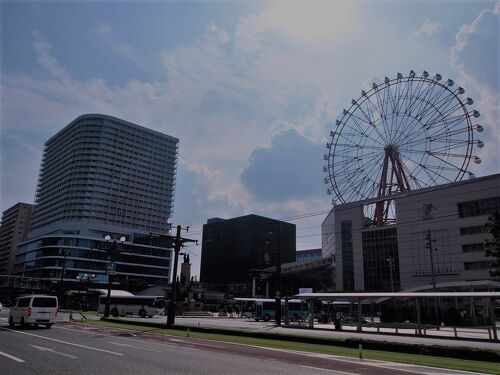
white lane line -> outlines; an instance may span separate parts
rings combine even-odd
[[[69,345],[83,348],[87,349],[106,353],[119,356],[122,356],[123,354],[102,349],[91,347],[84,345],[69,342],[52,338],[47,337],[33,334],[25,332],[18,331],[2,327],[0,327],[0,329],[20,334],[24,334],[30,336],[36,337],[47,340],[61,343]]]
[[[164,352],[164,351],[152,349],[142,347],[133,345],[126,344],[113,342],[109,342],[107,343],[111,344],[124,347],[130,347],[136,349],[137,349],[154,352],[160,353]]]
[[[0,355],[4,356],[15,361],[20,363],[24,363],[25,361],[21,359],[16,357],[0,351]]]
[[[156,345],[159,345],[171,348],[177,349],[182,348],[190,350],[199,350],[197,349],[186,346],[181,346],[174,344],[167,344],[163,342],[145,340],[136,338],[125,337],[112,335],[110,334],[106,334],[94,331],[82,331],[74,329],[62,327],[58,327],[56,328],[74,332],[103,336],[101,337],[109,337],[114,339],[118,339],[134,341]],[[150,333],[146,331],[143,333],[149,333],[147,334],[155,335],[164,339],[166,335],[154,333]],[[118,328],[114,328],[112,329],[123,330],[127,331],[126,329]],[[141,331],[136,331],[139,332]]]
[[[56,351],[53,349],[39,346],[33,345],[29,345],[41,351],[45,351],[52,352],[52,353],[64,356],[75,359],[79,358],[78,357],[64,353]]]
[[[299,366],[302,367],[315,370],[319,370],[323,371],[332,372],[338,374],[354,375],[357,373],[351,372],[346,372],[335,370],[328,369],[317,367],[303,365]]]

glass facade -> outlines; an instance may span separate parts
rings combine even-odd
[[[343,291],[354,291],[354,274],[353,253],[352,230],[352,221],[341,221],[341,237],[342,259],[343,286]]]
[[[400,290],[400,282],[399,261],[397,237],[397,228],[386,228],[384,229],[364,231],[362,234],[363,260],[364,266],[364,282],[366,291],[391,291],[391,263],[390,259],[392,259],[393,269],[392,268],[393,280],[393,286],[395,291]]]
[[[320,247],[319,249],[315,249],[301,250],[296,252],[296,261],[299,262],[303,262],[312,260],[321,259],[322,257],[322,250]]]
[[[28,241],[17,248],[15,274],[28,277],[60,281],[62,276],[66,282],[76,281],[76,276],[86,273],[96,274],[99,282],[107,282],[105,273],[115,239],[117,252],[116,260],[117,272],[114,281],[121,282],[133,278],[142,279],[153,285],[167,285],[171,266],[171,244],[169,240],[170,226],[166,220],[172,216],[179,140],[170,136],[114,117],[97,114],[89,114],[78,117],[46,142],[42,161]],[[109,242],[103,240],[108,233],[114,239]],[[123,236],[125,242],[117,241]]]
[[[295,225],[255,215],[247,215],[247,216],[207,223],[203,227],[202,253],[200,275],[200,281],[211,285],[212,290],[227,291],[228,285],[243,284],[247,286],[245,294],[251,292],[251,269],[263,269],[285,263],[296,261],[296,238]]]
[[[110,258],[110,254],[113,244],[109,242],[86,238],[56,237],[46,237],[24,244],[17,249],[17,273],[25,277],[51,279],[59,282],[65,268],[64,282],[77,282],[76,277],[83,272],[94,273],[97,277],[96,282],[107,282],[105,270]],[[117,254],[116,258],[117,274],[113,279],[118,282],[123,282],[129,278],[141,278],[153,285],[164,285],[168,283],[168,279],[171,261],[171,249],[131,243],[117,243]]]

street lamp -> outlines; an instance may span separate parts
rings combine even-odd
[[[433,251],[437,251],[437,247],[433,247],[433,243],[437,241],[436,240],[432,240],[431,235],[431,230],[427,230],[426,241],[426,246],[429,250],[430,256],[431,269],[432,279],[432,288],[433,292],[436,292],[436,286],[435,271],[434,264]],[[436,324],[436,327],[439,331],[439,321],[438,302],[436,297],[434,297],[434,312]]]
[[[281,270],[282,266],[281,261],[281,239],[282,227],[281,222],[279,222],[278,233],[278,245],[277,262],[276,269],[277,267],[276,278],[276,283],[275,306],[275,317],[276,325],[279,326],[281,325],[281,289],[282,285],[281,274]],[[268,234],[274,234],[271,230]]]
[[[389,265],[390,277],[391,288],[391,292],[394,293],[394,286],[393,273],[395,264],[394,263],[394,259],[393,257],[389,257],[385,260],[387,261]]]
[[[106,267],[106,273],[108,276],[108,287],[106,303],[105,307],[104,318],[109,318],[111,300],[111,296],[112,276],[116,274],[116,267],[115,263],[117,252],[117,244],[115,239],[110,253],[108,249],[108,251],[110,254],[109,258],[110,260]],[[106,234],[105,239],[109,243],[111,240],[111,236]],[[123,244],[125,242],[126,238],[122,236],[119,241]]]
[[[177,274],[177,270],[178,256],[182,246],[187,242],[196,242],[197,245],[197,240],[186,239],[181,237],[181,231],[185,230],[187,233],[192,225],[188,220],[184,225],[184,229],[181,225],[177,225],[176,230],[176,235],[174,239],[174,259],[173,268],[171,297],[169,301],[169,304],[167,312],[167,326],[169,327],[175,323],[175,312],[176,300],[177,296],[176,294],[177,280],[176,282]],[[174,223],[170,217],[167,222],[170,224]]]
[[[64,277],[66,273],[66,261],[68,253],[68,249],[64,247],[62,255],[64,255],[62,268],[60,281],[59,286],[59,296],[61,303],[64,299],[64,290],[63,285],[64,281]]]

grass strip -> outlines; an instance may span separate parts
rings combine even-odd
[[[212,340],[233,343],[297,351],[342,356],[356,358],[359,354],[358,349],[337,345],[330,340],[325,340],[325,343],[311,343],[291,341],[284,335],[274,335],[280,338],[266,338],[238,335],[234,335],[230,332],[222,333],[199,332],[190,327],[180,327],[168,329],[157,326],[148,325],[148,326],[110,321],[94,321],[89,320],[84,323],[97,326],[128,329],[145,332],[156,333],[182,337],[187,337],[187,328],[190,328],[189,337],[199,339]],[[417,354],[401,353],[390,351],[367,349],[363,349],[363,357],[366,359],[387,361],[435,367],[466,371],[479,372],[493,374],[500,374],[500,367],[498,362],[493,362],[428,355]],[[253,334],[246,332],[249,335]]]

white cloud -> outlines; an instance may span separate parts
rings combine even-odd
[[[364,2],[273,2],[260,14],[250,14],[240,18],[233,31],[211,22],[195,42],[159,52],[166,78],[153,81],[131,79],[124,85],[111,85],[103,79],[76,80],[57,60],[50,44],[37,35],[38,62],[52,74],[43,80],[32,76],[2,76],[2,124],[5,131],[31,131],[35,123],[47,139],[75,117],[83,113],[104,113],[122,118],[180,138],[180,161],[176,192],[175,215],[179,220],[190,219],[198,226],[213,216],[231,217],[249,213],[255,213],[277,218],[329,209],[329,198],[316,193],[316,187],[324,191],[325,185],[315,178],[305,178],[301,170],[296,170],[296,178],[305,180],[314,193],[300,195],[290,191],[286,200],[265,201],[253,195],[239,178],[244,168],[253,166],[249,157],[257,149],[272,149],[272,140],[277,134],[290,129],[323,147],[336,117],[359,94],[367,77],[395,76],[397,71],[441,71],[449,67],[449,52],[413,37],[413,30],[396,30],[387,20],[373,16]],[[94,34],[115,52],[131,60],[135,58],[132,48],[116,38],[111,24],[103,23],[93,27]],[[322,159],[309,162],[310,176],[321,172]],[[257,189],[266,183],[266,177],[255,174]],[[36,185],[31,176],[22,183]],[[487,106],[485,94],[480,104],[482,108]],[[36,176],[38,164],[31,173]]]
[[[37,60],[43,68],[44,67],[53,77],[66,80],[70,78],[68,71],[59,64],[56,58],[53,57],[51,53],[52,47],[50,44],[43,40],[39,32],[35,31],[33,34],[34,38],[33,45]]]
[[[269,28],[275,28],[291,39],[305,43],[324,43],[332,39],[342,37],[352,29],[354,29],[356,23],[354,10],[356,5],[351,2],[343,1],[337,1],[333,2],[324,0],[317,0],[307,1],[293,0],[291,1],[276,1],[272,2],[269,8],[262,14],[262,18]]]
[[[498,123],[500,116],[500,72],[498,68],[500,63],[499,31],[500,27],[500,3],[496,3],[494,9],[485,9],[469,24],[462,25],[456,35],[456,43],[451,49],[451,66],[456,71],[464,85],[468,90],[467,95],[472,96],[475,100],[474,106],[480,111],[481,117],[475,122],[485,125],[485,133],[475,133],[475,137],[485,142],[484,150],[474,149],[483,161],[481,169],[488,173],[497,173],[500,163],[500,130]]]
[[[141,61],[133,50],[131,46],[125,43],[117,41],[114,35],[112,25],[108,23],[102,23],[92,27],[91,30],[105,43],[107,47],[112,49],[118,54],[123,57],[137,64],[141,64]]]
[[[413,33],[414,37],[427,37],[432,36],[438,34],[441,30],[441,23],[437,22],[432,22],[428,19],[426,19],[424,23],[418,30]]]

